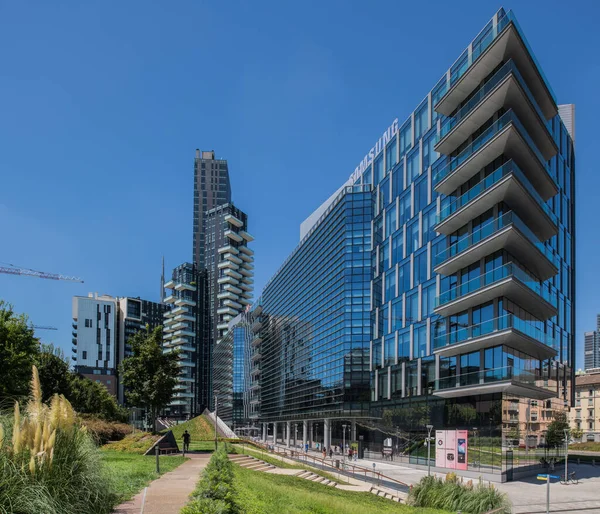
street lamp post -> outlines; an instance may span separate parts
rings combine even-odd
[[[565,483],[568,483],[568,445],[569,433],[569,429],[564,429],[565,443]]]
[[[215,402],[215,412],[214,410],[215,416],[215,452],[217,449],[218,442],[217,429],[218,409],[218,399],[216,394],[214,398]]]
[[[346,429],[348,425],[346,424],[342,424],[343,432],[343,443],[342,450],[343,458],[344,462],[346,458],[345,447],[345,435]]]
[[[426,427],[428,431],[428,438],[427,442],[428,448],[428,476],[430,476],[430,457],[431,437],[431,432],[433,428],[433,425],[429,424],[431,425],[426,425]]]

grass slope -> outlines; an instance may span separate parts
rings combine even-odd
[[[129,500],[144,487],[159,476],[156,472],[156,461],[154,457],[146,457],[142,455],[107,450],[102,452],[104,470],[110,478],[114,489],[119,496],[121,502]],[[176,468],[183,463],[186,459],[180,456],[160,456],[160,467],[161,475]]]
[[[106,451],[125,452],[143,455],[154,443],[160,436],[141,431],[129,435],[119,441],[108,443],[101,448]]]
[[[214,426],[207,417],[200,415],[184,423],[175,426],[171,429],[175,437],[180,448],[182,448],[183,444],[182,436],[185,430],[189,432],[191,436],[190,450],[214,450]]]
[[[584,451],[593,451],[600,452],[600,442],[585,442],[581,443],[577,443],[571,444],[569,446],[569,451],[577,450]]]
[[[382,514],[389,513],[412,514],[441,514],[447,512],[435,509],[415,508],[393,502],[366,492],[350,492],[337,489],[294,477],[256,472],[235,466],[234,470],[235,476],[234,483],[238,496],[242,514],[302,514],[306,513],[333,514],[341,513],[348,514]]]

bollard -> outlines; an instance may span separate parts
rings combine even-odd
[[[580,465],[580,458],[577,459],[577,464]]]
[[[156,463],[156,470],[157,474],[160,474],[159,454],[159,447],[158,443],[155,447]]]

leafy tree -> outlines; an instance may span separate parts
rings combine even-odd
[[[104,385],[95,382],[81,375],[71,373],[69,383],[70,392],[67,397],[76,411],[81,414],[86,414],[95,415],[106,420],[127,422],[128,418],[128,411],[118,405],[114,396],[110,394]]]
[[[18,315],[13,312],[12,306],[0,300],[0,398],[12,398],[28,395],[32,367],[35,358],[39,352],[39,341],[34,335],[34,331],[28,324],[28,317],[23,314]]]
[[[575,429],[571,429],[571,436],[576,440],[581,440],[581,439],[583,436],[583,430],[580,428],[573,428]]]
[[[563,411],[553,411],[554,419],[548,426],[546,436],[546,442],[549,447],[559,447],[564,444],[565,435],[563,430],[568,430],[568,438],[570,435],[570,427],[568,422],[566,413]]]
[[[145,333],[141,331],[135,334],[131,340],[132,356],[124,359],[120,368],[126,397],[130,405],[141,408],[145,408],[154,422],[161,409],[165,408],[172,400],[180,369],[178,363],[178,352],[163,353],[162,342],[162,327],[156,327],[152,332],[147,325]]]
[[[47,345],[42,345],[40,353],[35,358],[35,362],[38,369],[43,396],[42,401],[47,402],[55,394],[64,395],[68,400],[71,396],[71,373],[69,369],[69,364],[66,359],[63,352],[60,348],[56,348],[51,344]]]

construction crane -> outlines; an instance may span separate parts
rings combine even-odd
[[[39,271],[31,269],[18,267],[8,263],[8,267],[4,266],[0,266],[0,273],[10,274],[15,275],[28,276],[47,279],[69,281],[83,283],[84,281],[78,277],[68,276],[57,274]]]
[[[48,326],[32,325],[32,329],[33,328],[37,330],[58,330],[56,327]]]

